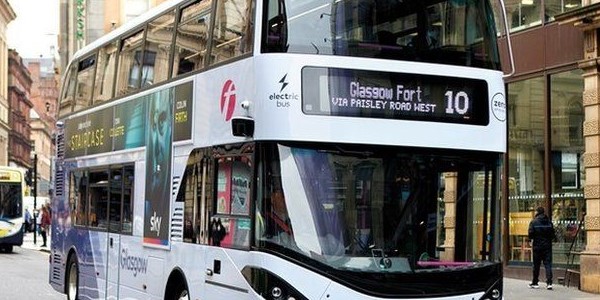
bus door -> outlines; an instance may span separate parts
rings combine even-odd
[[[240,271],[233,262],[227,250],[221,247],[208,247],[206,259],[206,275],[205,298],[210,299],[252,299],[249,287],[247,282],[242,275]],[[236,226],[233,219],[228,219],[212,218],[210,227],[214,226],[216,230],[220,230],[220,226]],[[225,233],[225,240],[229,234]],[[231,245],[222,245],[226,247]]]
[[[95,170],[90,170],[88,174],[88,207],[87,222],[89,230],[90,246],[89,250],[83,249],[84,254],[84,265],[92,266],[91,272],[86,272],[84,282],[87,287],[86,291],[90,292],[93,299],[96,292],[99,298],[104,298],[106,290],[107,252],[106,242],[107,242],[108,219],[107,212],[108,206],[109,184],[108,186],[109,173],[107,169],[97,169]]]
[[[108,299],[116,299],[120,298],[119,287],[121,265],[119,260],[122,249],[122,235],[131,234],[131,229],[132,212],[131,208],[133,180],[133,166],[117,167],[111,167],[110,174],[110,191],[108,207],[108,220],[107,253],[108,257],[107,272],[107,285],[106,294]]]
[[[211,217],[208,226],[210,248],[208,247],[206,259],[206,299],[250,299],[251,292],[248,283],[242,275],[240,270],[233,261],[234,256],[242,251],[246,251],[249,247],[250,233],[250,203],[252,180],[252,162],[249,153],[237,156],[230,156],[217,159],[217,193],[216,210]]]

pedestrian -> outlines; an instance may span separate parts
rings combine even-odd
[[[24,233],[31,232],[32,220],[31,214],[30,213],[26,207],[24,217]]]
[[[51,221],[50,216],[50,214],[47,207],[44,205],[41,210],[41,222],[40,226],[41,226],[42,243],[41,247],[46,247],[47,245],[47,235],[49,231]]]
[[[42,213],[41,209],[38,209],[37,212],[34,211],[36,226],[36,232],[33,234],[41,235],[41,229]]]
[[[529,285],[530,288],[539,288],[539,276],[541,264],[543,261],[546,273],[546,286],[548,290],[552,290],[552,281],[553,277],[552,270],[552,243],[555,238],[555,233],[553,225],[548,216],[546,215],[543,207],[537,207],[535,216],[529,225],[528,236],[532,243],[533,261],[533,277],[532,281]]]

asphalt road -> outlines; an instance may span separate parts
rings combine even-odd
[[[46,252],[18,247],[14,247],[13,253],[8,253],[0,252],[0,300],[24,299],[25,300],[41,300],[66,299],[66,296],[56,291],[50,286],[48,282],[49,254]]]

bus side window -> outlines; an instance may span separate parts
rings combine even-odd
[[[252,51],[251,43],[252,35],[252,30],[253,2],[248,0],[220,0],[217,4],[214,27],[212,36],[211,57],[211,64],[217,63],[237,57]]]
[[[211,216],[211,221],[209,230],[210,236],[210,244],[216,246],[239,248],[249,248],[251,231],[250,210],[252,195],[251,191],[252,185],[253,171],[252,156],[248,153],[238,153],[233,156],[223,156],[217,158],[216,206],[216,213]]]
[[[173,77],[196,70],[201,69],[204,64],[208,41],[208,29],[210,25],[211,16],[212,0],[199,0],[182,9],[179,22],[175,44],[174,58],[173,63]]]
[[[74,111],[76,112],[86,108],[90,106],[95,75],[96,65],[96,55],[92,55],[78,62],[77,83],[76,87],[75,96]]]
[[[114,232],[120,232],[121,228],[121,220],[123,193],[123,171],[122,167],[112,167],[110,171],[109,190],[108,225],[109,231]]]
[[[107,170],[99,170],[89,172],[89,226],[101,229],[107,229],[108,203],[108,179],[109,179]]]
[[[75,89],[77,77],[76,78],[77,72],[77,63],[74,62],[69,69],[66,78],[67,78],[62,88],[62,92],[60,102],[59,111],[59,115],[63,116],[71,112],[74,105],[73,100]]]
[[[169,75],[169,57],[171,50],[170,46],[172,42],[174,22],[175,22],[175,10],[167,13],[150,22],[148,25],[146,44],[144,48],[144,65],[142,69],[142,78],[141,82],[142,88],[146,86],[161,82],[167,80]]]
[[[111,99],[113,95],[113,91],[115,74],[117,46],[117,42],[114,42],[99,50],[97,67],[93,99],[93,104],[100,103]]]
[[[190,154],[185,171],[183,175],[176,200],[178,202],[184,202],[184,242],[193,243],[208,244],[208,238],[207,229],[208,227],[210,214],[213,210],[212,206],[213,200],[213,182],[212,178],[214,162],[209,158],[210,153],[210,149],[196,149]]]
[[[86,172],[81,170],[71,172],[71,178],[69,191],[70,207],[72,222],[76,225],[87,226],[87,206],[88,182]]]
[[[123,173],[123,193],[122,216],[122,222],[121,233],[126,234],[132,234],[133,222],[133,210],[134,188],[134,165],[124,166]]]
[[[118,63],[117,83],[116,88],[117,96],[121,96],[129,93],[138,90],[140,86],[140,77],[142,74],[142,69],[144,65],[142,59],[146,60],[146,59],[150,60],[156,57],[143,58],[142,53],[142,46],[144,31],[142,30],[122,40]]]

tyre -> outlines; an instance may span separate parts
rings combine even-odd
[[[78,299],[79,293],[79,272],[77,260],[76,255],[71,255],[68,262],[66,271],[67,271],[65,279],[65,292],[68,300],[74,300]]]
[[[171,293],[168,293],[165,298],[167,300],[190,300],[189,293],[186,286],[185,282],[182,280],[180,280],[173,285],[173,290],[172,288]]]
[[[13,251],[13,245],[8,245],[4,247],[5,252],[8,253],[12,253]]]

